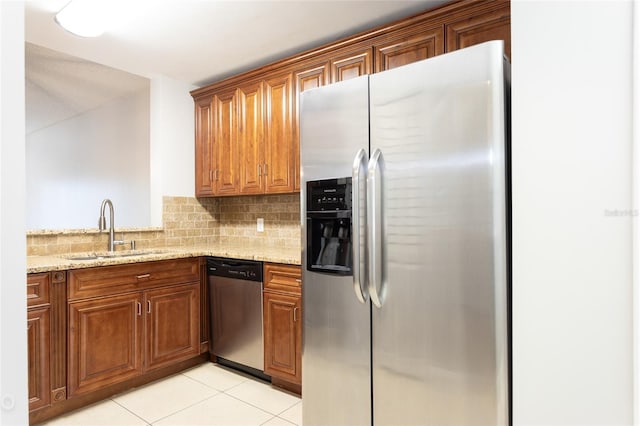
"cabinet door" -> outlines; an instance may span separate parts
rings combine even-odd
[[[50,405],[51,396],[50,375],[50,320],[51,310],[49,306],[34,308],[29,309],[27,313],[28,322],[27,331],[28,353],[28,385],[29,411],[48,406]]]
[[[318,64],[307,65],[294,72],[295,80],[295,90],[294,129],[294,191],[300,191],[300,156],[299,109],[299,104],[300,94],[306,90],[323,86],[327,84],[329,80],[329,74],[330,66],[329,62],[323,62]]]
[[[215,124],[214,129],[214,146],[216,159],[214,173],[216,195],[234,195],[238,193],[238,165],[239,160],[238,155],[237,132],[237,110],[236,89],[214,95]]]
[[[198,355],[200,347],[200,318],[199,314],[200,306],[200,282],[153,290],[145,292],[144,307],[146,314],[146,353],[145,358],[146,370],[157,368],[172,363]]]
[[[301,298],[297,296],[290,296],[276,293],[264,292],[264,327],[265,373],[295,384],[301,384],[301,339],[302,335],[301,320]]]
[[[211,98],[197,100],[195,104],[195,132],[195,176],[196,196],[209,196],[214,195],[214,157],[212,133],[213,115]]]
[[[412,33],[407,33],[406,31],[386,37],[378,42],[374,45],[375,59],[375,70],[378,72],[394,68],[438,55],[444,53],[444,32],[442,26],[416,31],[412,27]]]
[[[372,72],[372,48],[367,48],[357,51],[345,52],[331,59],[331,79],[332,83],[346,80],[369,74]]]
[[[292,74],[288,73],[267,79],[264,83],[265,95],[266,131],[264,140],[265,144],[265,165],[263,171],[266,193],[284,193],[293,192],[294,185],[293,166],[293,124],[292,111],[293,107]]]
[[[262,84],[258,82],[240,87],[238,91],[238,126],[239,164],[240,194],[249,194],[264,193],[262,174],[262,170],[264,163],[263,134],[263,107]]]
[[[139,293],[129,294],[69,303],[69,342],[68,359],[69,365],[69,397],[84,394],[136,376],[142,371],[142,353],[141,346],[142,330],[141,323],[142,307]]]
[[[452,51],[491,40],[505,40],[505,53],[510,59],[510,5],[509,1],[498,1],[494,2],[498,8],[481,13],[476,13],[454,21],[446,25],[447,48],[447,52]]]

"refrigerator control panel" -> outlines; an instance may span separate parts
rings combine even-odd
[[[340,178],[336,179],[330,179],[307,182],[307,212],[334,211],[351,211],[351,178]]]
[[[342,275],[352,275],[352,251],[351,232],[352,228],[351,215],[351,178],[341,178],[307,182],[307,269],[316,272],[323,272]]]

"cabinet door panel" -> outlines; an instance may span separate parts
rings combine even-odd
[[[196,196],[210,196],[214,194],[214,183],[213,176],[214,166],[213,141],[212,136],[213,114],[211,98],[196,100],[195,107],[195,115],[196,121],[195,126],[196,130],[195,141],[195,159],[196,157],[195,170]]]
[[[372,49],[368,48],[361,51],[345,53],[332,59],[331,62],[331,79],[332,83],[346,80],[369,74],[372,72]]]
[[[299,355],[301,351],[301,326],[300,297],[264,292],[264,312],[265,318],[264,323],[265,357],[265,373],[288,381],[297,384],[301,384],[301,359]]]
[[[32,306],[50,303],[50,297],[49,293],[50,287],[50,273],[42,273],[40,274],[28,274],[27,279],[27,306]]]
[[[262,86],[260,82],[240,87],[238,91],[238,119],[239,127],[238,134],[240,174],[240,193],[247,194],[264,193],[262,170],[264,162],[263,137],[263,107]]]
[[[294,180],[294,191],[300,191],[300,142],[299,121],[300,117],[299,112],[299,104],[300,94],[306,90],[312,89],[326,85],[329,80],[329,74],[330,66],[328,62],[322,62],[322,63],[305,66],[294,72],[295,78],[295,85],[294,134]]]
[[[27,314],[28,322],[27,331],[28,353],[28,386],[29,408],[30,411],[50,405],[51,394],[50,377],[50,307],[35,308],[29,309]]]
[[[142,338],[140,293],[129,294],[69,303],[69,397],[90,392],[105,386],[131,378],[139,374],[142,369],[142,351],[139,343]]]
[[[511,45],[510,40],[510,5],[508,1],[498,2],[499,8],[488,12],[475,14],[446,25],[447,48],[447,52],[452,51],[491,40],[505,40],[505,54],[510,58],[510,49]]]
[[[238,160],[237,127],[237,110],[236,91],[234,90],[214,96],[215,118],[215,133],[214,140],[216,156],[216,161],[214,174],[216,191],[216,195],[233,195],[238,193]]]
[[[444,53],[444,32],[442,26],[408,34],[398,34],[382,41],[374,46],[375,54],[375,64],[376,72],[387,70],[428,58]]]
[[[198,355],[200,347],[200,319],[199,315],[200,303],[200,285],[199,282],[149,291],[145,293],[144,307],[146,311],[146,370],[160,367],[187,358]]]
[[[292,86],[292,74],[286,74],[265,80],[265,88],[266,104],[265,166],[263,173],[265,177],[265,193],[281,193],[292,192],[294,187],[293,168],[293,157]]]

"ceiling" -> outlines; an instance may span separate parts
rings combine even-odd
[[[25,3],[25,40],[30,43],[149,78],[161,75],[199,86],[266,64],[293,54],[442,4],[445,0],[337,0],[327,1],[305,0],[286,1],[158,0],[95,0],[109,3],[109,7],[122,8],[121,17],[102,36],[92,39],[79,37],[65,31],[54,22],[54,16],[69,0],[30,0]]]

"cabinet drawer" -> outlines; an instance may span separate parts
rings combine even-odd
[[[70,271],[68,279],[69,296],[70,300],[89,297],[104,296],[112,294],[146,289],[166,284],[175,284],[195,281],[199,281],[199,263],[197,258],[190,258],[186,259],[179,259],[131,264],[100,267]]]
[[[276,264],[264,264],[264,289],[295,294],[301,294],[301,289],[302,285],[301,278],[301,270],[299,266]]]
[[[27,275],[27,306],[32,306],[46,304],[50,302],[49,290],[50,288],[50,273],[43,273],[41,274],[31,274]]]

